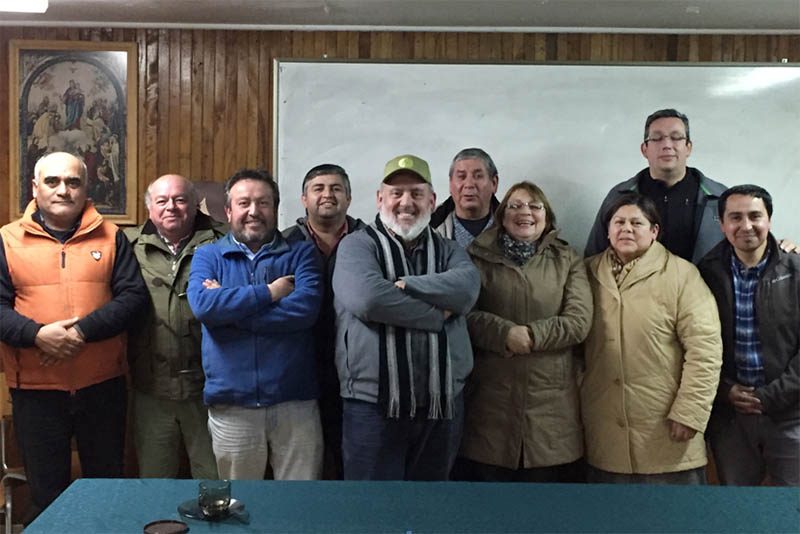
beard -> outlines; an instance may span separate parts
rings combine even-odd
[[[264,223],[264,225],[256,229],[247,228],[244,224],[238,225],[234,228],[232,224],[231,232],[236,241],[247,246],[252,250],[257,249],[271,240],[274,233],[274,227],[270,227],[269,223],[261,219],[256,219]]]
[[[381,210],[379,215],[382,223],[398,237],[407,242],[415,240],[425,229],[429,225],[431,217],[431,210],[427,210],[419,215],[418,219],[412,225],[404,227],[397,220],[391,212],[387,213]]]

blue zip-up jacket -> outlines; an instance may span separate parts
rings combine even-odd
[[[289,244],[277,230],[273,243],[259,251],[251,262],[229,233],[217,242],[197,249],[192,263],[187,293],[194,316],[202,323],[202,358],[205,375],[204,402],[208,405],[220,404],[250,407],[268,406],[292,400],[309,400],[318,398],[313,328],[319,311],[322,295],[322,282],[319,256],[310,241]],[[273,303],[267,284],[284,275],[295,275],[295,290],[287,296]],[[217,289],[205,289],[202,282],[207,279],[217,280],[222,287]]]

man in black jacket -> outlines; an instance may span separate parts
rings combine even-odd
[[[465,148],[458,152],[454,157],[449,170],[449,187],[451,196],[440,205],[431,216],[431,227],[442,236],[457,241],[464,249],[482,232],[492,224],[494,212],[500,204],[496,197],[499,178],[497,169],[490,155],[480,148]]]
[[[772,484],[800,486],[800,327],[800,256],[782,251],[771,233],[772,200],[768,192],[758,186],[744,185],[731,188],[720,195],[718,209],[725,238],[702,259],[698,266],[717,301],[721,320],[724,348],[722,374],[708,433],[721,483],[733,485],[759,485],[766,474]]]
[[[324,443],[323,479],[341,479],[343,474],[342,461],[342,402],[339,392],[339,382],[334,362],[335,348],[335,314],[333,308],[332,278],[338,244],[343,237],[364,227],[363,221],[349,217],[347,213],[351,200],[351,187],[348,174],[341,166],[333,164],[321,164],[310,169],[303,178],[301,200],[306,211],[306,217],[297,218],[296,224],[283,232],[287,242],[312,241],[324,260],[323,264],[325,285],[321,310],[315,326],[317,372],[320,385],[320,397],[319,401]]]

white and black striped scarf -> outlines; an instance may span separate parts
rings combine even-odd
[[[407,412],[409,418],[415,418],[417,408],[416,404],[413,362],[411,351],[411,332],[405,328],[380,323],[380,340],[379,393],[378,404],[388,418],[399,418],[401,413]],[[429,400],[428,419],[451,419],[453,415],[453,378],[452,363],[445,327],[438,333],[428,332],[429,373],[428,377]],[[405,255],[403,244],[385,228],[378,215],[375,222],[366,227],[366,232],[376,243],[383,276],[392,283],[413,272]],[[425,231],[424,258],[425,272],[416,274],[436,273],[445,270],[442,238],[426,226]]]

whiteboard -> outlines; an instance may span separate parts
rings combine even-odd
[[[464,147],[481,147],[491,155],[499,170],[499,199],[511,184],[529,179],[541,187],[554,207],[562,237],[582,252],[597,209],[610,187],[648,166],[640,152],[645,118],[656,109],[675,108],[689,116],[693,151],[687,163],[728,186],[753,182],[766,188],[774,197],[773,234],[800,242],[800,218],[792,211],[800,206],[800,65],[663,63],[642,65],[556,64],[457,64],[276,60],[274,91],[274,168],[280,189],[279,229],[289,226],[304,213],[300,200],[302,178],[310,167],[323,163],[336,163],[348,170],[354,190],[350,214],[370,222],[376,214],[375,196],[386,161],[405,152],[415,154],[429,161],[438,203],[448,198],[448,169],[453,156]]]

